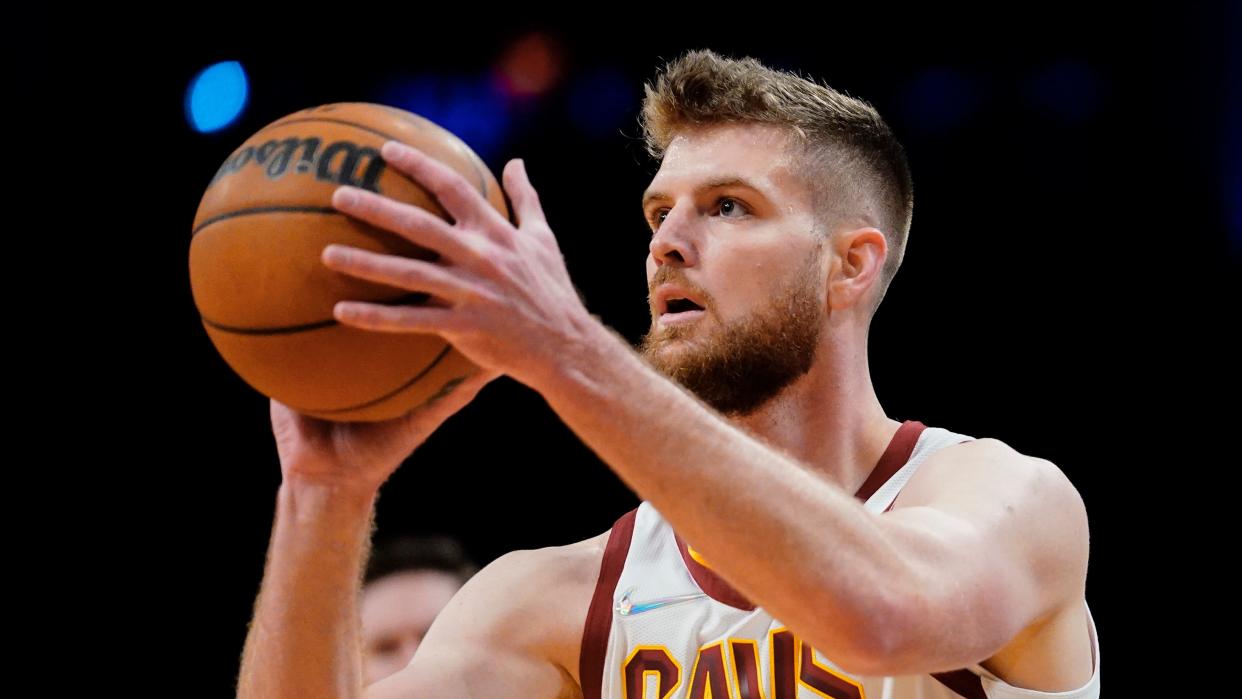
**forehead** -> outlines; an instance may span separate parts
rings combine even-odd
[[[690,188],[705,182],[734,178],[745,180],[773,200],[787,200],[807,194],[806,185],[796,168],[797,162],[792,135],[787,128],[768,124],[747,123],[743,124],[723,124],[683,131],[674,137],[667,148],[659,170],[649,186],[644,200],[651,199],[653,194],[675,196],[680,188]]]
[[[363,589],[360,607],[363,627],[377,632],[411,623],[429,623],[448,602],[460,586],[456,578],[440,571],[420,570],[390,574],[370,583]]]

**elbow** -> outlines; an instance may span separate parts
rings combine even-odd
[[[902,657],[910,645],[909,636],[902,621],[902,612],[890,606],[884,613],[869,615],[866,621],[861,620],[854,625],[854,630],[849,636],[849,643],[839,655],[833,657],[833,662],[847,672],[855,675],[880,676],[899,674],[893,670],[902,665]]]
[[[865,632],[854,634],[850,648],[837,664],[844,670],[852,674],[868,676],[894,676],[912,674],[921,674],[926,671],[930,648],[925,634],[921,634],[912,622],[916,617],[904,616],[902,611],[894,609],[890,614],[863,625]]]
[[[837,615],[806,636],[805,640],[843,670],[854,675],[878,676],[894,674],[892,670],[912,644],[913,630],[909,622],[912,617],[914,602],[892,594],[892,588],[877,586],[863,599],[855,600],[853,605],[841,606],[839,597],[834,606]]]
[[[892,676],[927,673],[955,669],[991,656],[1016,634],[1020,627],[1013,602],[1003,590],[976,590],[978,594],[939,596],[920,593],[909,594],[902,598],[886,600],[873,611],[870,623],[857,622],[864,631],[851,635],[851,647],[838,664],[848,672],[869,676]]]

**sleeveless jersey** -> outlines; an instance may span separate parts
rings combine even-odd
[[[645,502],[619,520],[611,531],[584,632],[579,671],[585,699],[864,699],[1094,699],[1099,697],[1100,656],[1094,621],[1087,610],[1094,674],[1084,686],[1069,692],[1048,693],[1010,686],[978,664],[954,672],[892,677],[850,676],[707,568],[650,503]],[[974,438],[907,420],[899,429],[874,470],[857,494],[871,512],[886,512],[920,464],[935,451]]]

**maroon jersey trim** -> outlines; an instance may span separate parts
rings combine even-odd
[[[602,559],[600,573],[586,619],[580,652],[579,677],[584,699],[601,699],[603,674],[608,640],[611,630],[613,595],[623,569],[631,543],[637,510],[634,509],[621,517],[612,527]]]
[[[941,673],[933,673],[931,676],[943,685],[966,699],[988,699],[979,676],[965,669]]]
[[[742,610],[751,611],[755,610],[755,605],[723,579],[708,568],[695,561],[688,550],[688,546],[682,538],[675,533],[675,539],[685,565],[697,585],[712,599]]]
[[[856,497],[865,502],[900,469],[908,462],[919,438],[926,426],[918,421],[905,421],[899,428],[876,466],[857,492]]]

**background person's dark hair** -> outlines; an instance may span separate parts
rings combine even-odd
[[[461,544],[452,538],[441,536],[411,536],[405,535],[376,540],[362,580],[364,585],[389,575],[402,572],[420,570],[435,570],[453,575],[463,584],[479,570],[478,566],[466,554]]]

